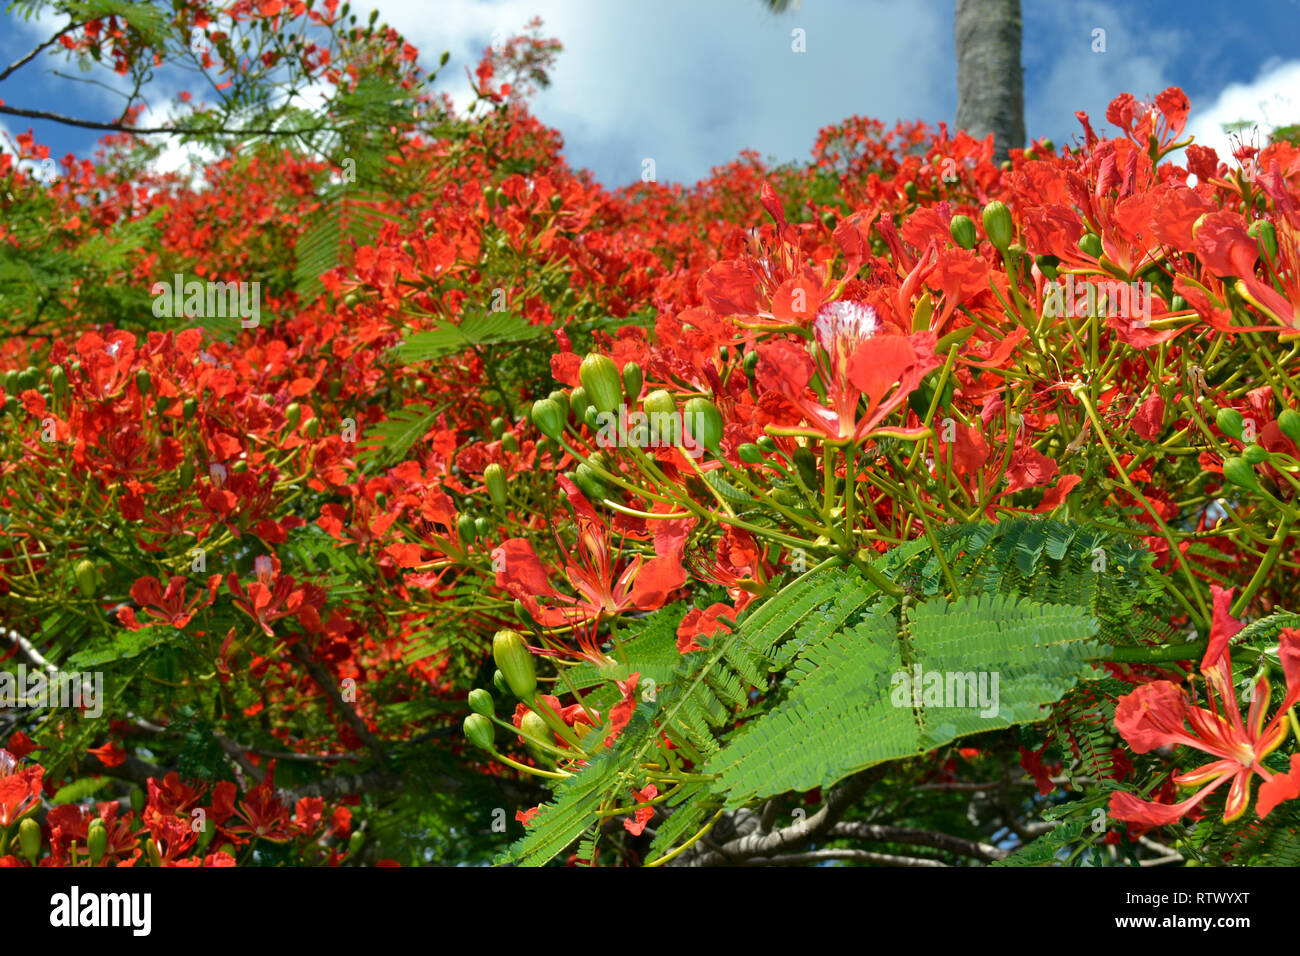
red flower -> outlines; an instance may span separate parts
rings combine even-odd
[[[611,530],[568,478],[561,475],[556,479],[568,497],[578,530],[577,548],[560,545],[561,553],[569,553],[572,559],[565,565],[565,575],[575,595],[560,592],[551,585],[549,573],[539,560],[530,541],[523,538],[506,539],[492,554],[498,568],[496,583],[522,602],[542,627],[577,626],[581,650],[567,652],[602,664],[606,657],[600,650],[595,627],[580,627],[633,609],[652,610],[664,606],[670,593],[683,585],[686,579],[682,559],[688,522],[673,520],[656,522],[654,537],[656,557],[648,559],[639,554],[620,566],[617,562],[620,554],[611,548]],[[537,599],[548,599],[545,607]]]
[[[1222,819],[1227,823],[1242,817],[1249,803],[1251,780],[1257,773],[1265,782],[1256,812],[1263,818],[1277,802],[1297,796],[1300,780],[1294,760],[1292,774],[1276,776],[1262,765],[1262,760],[1280,746],[1290,730],[1285,720],[1287,710],[1300,699],[1300,630],[1283,629],[1278,650],[1287,681],[1287,694],[1271,720],[1265,720],[1270,695],[1269,679],[1262,674],[1254,687],[1247,719],[1244,724],[1234,694],[1228,639],[1240,625],[1226,614],[1231,591],[1223,597],[1216,593],[1215,612],[1209,650],[1219,656],[1207,654],[1201,668],[1206,680],[1208,708],[1195,707],[1175,684],[1164,680],[1144,684],[1118,701],[1114,725],[1137,754],[1163,746],[1182,744],[1207,753],[1219,759],[1172,779],[1181,786],[1201,786],[1191,798],[1175,804],[1145,801],[1123,791],[1111,795],[1110,812],[1118,819],[1149,825],[1164,825],[1177,821],[1225,783],[1232,782]]]
[[[44,769],[37,764],[17,771],[18,760],[8,751],[0,749],[0,829],[6,828],[39,803],[41,791],[41,785]]]
[[[155,622],[169,625],[178,629],[183,628],[189,623],[198,608],[212,605],[221,581],[221,574],[213,574],[207,582],[208,597],[205,602],[201,592],[187,603],[185,599],[187,580],[183,575],[173,575],[164,591],[158,579],[151,576],[138,579],[131,589],[131,597]],[[129,630],[138,630],[143,626],[137,619],[133,608],[122,608],[117,616]]]
[[[632,819],[627,819],[623,821],[625,829],[634,836],[640,836],[654,815],[654,808],[650,806],[642,806],[636,810]],[[638,802],[645,803],[652,800],[659,795],[657,789],[652,783],[640,791],[632,791]]]

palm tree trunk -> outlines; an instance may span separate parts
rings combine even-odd
[[[956,0],[955,27],[958,97],[956,122],[958,127],[980,139],[993,132],[996,162],[1006,159],[1010,148],[1023,147],[1025,140],[1021,43],[1022,24],[1020,0]]]

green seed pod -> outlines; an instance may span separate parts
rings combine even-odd
[[[553,439],[557,439],[563,431],[564,423],[564,415],[560,406],[550,398],[534,402],[531,412],[531,418],[533,423],[544,436]]]
[[[493,640],[493,655],[495,663],[503,675],[512,693],[517,697],[525,701],[531,700],[536,692],[536,676],[533,656],[526,646],[519,632],[503,628],[495,634]]]
[[[19,826],[19,844],[23,855],[29,864],[34,865],[40,853],[42,842],[41,829],[39,824],[33,817],[26,817]]]
[[[1273,223],[1267,220],[1257,220],[1248,227],[1248,234],[1257,239],[1259,246],[1270,261],[1276,258],[1278,251],[1278,245],[1276,229]]]
[[[1225,460],[1223,464],[1223,473],[1225,478],[1233,484],[1243,488],[1258,490],[1258,483],[1252,466],[1242,458],[1234,457]]]
[[[503,450],[509,453],[513,454],[518,452],[519,448],[518,440],[513,432],[507,432],[501,436],[501,442]]]
[[[1289,408],[1281,412],[1277,419],[1277,424],[1284,435],[1293,442],[1300,444],[1300,412]]]
[[[501,671],[498,668],[493,675],[493,685],[500,694],[508,696],[511,692]]]
[[[88,828],[87,843],[91,865],[98,865],[105,855],[108,842],[108,836],[104,821],[96,816],[90,823]]]
[[[622,372],[624,395],[629,402],[635,403],[639,397],[644,383],[644,377],[641,367],[636,362],[627,362]]]
[[[360,852],[366,842],[364,830],[357,830],[352,833],[349,839],[348,846],[348,855],[355,855]]]
[[[1269,457],[1269,453],[1258,444],[1253,443],[1245,446],[1242,453],[1242,457],[1248,464],[1255,465],[1261,464],[1267,461]]]
[[[490,430],[494,439],[500,439],[504,433],[506,426],[504,418],[497,416],[492,419],[490,423]]]
[[[1244,426],[1244,418],[1241,412],[1233,408],[1225,407],[1217,411],[1215,419],[1220,431],[1234,439],[1242,440]]]
[[[596,353],[591,353],[584,358],[579,369],[580,380],[595,408],[600,412],[611,412],[618,408],[622,400],[622,383],[618,368],[610,357]]]
[[[302,408],[299,403],[294,402],[285,407],[285,424],[288,429],[292,431],[297,429],[301,420]]]
[[[479,538],[486,538],[492,533],[492,524],[484,517],[477,517],[474,522],[475,530],[475,536]]]
[[[971,218],[962,214],[954,215],[950,223],[950,234],[956,244],[962,248],[968,250],[973,249],[977,241],[977,230],[975,224]]]
[[[982,218],[985,233],[995,248],[1005,252],[1011,244],[1014,234],[1014,225],[1010,211],[1006,205],[1000,201],[994,200],[984,207]]]
[[[466,717],[463,723],[464,736],[475,746],[486,751],[492,751],[494,743],[494,726],[489,718],[481,714],[475,713]]]
[[[87,598],[94,598],[98,591],[98,575],[93,564],[89,560],[83,559],[74,567],[74,573],[77,586],[82,595]]]
[[[737,450],[738,457],[745,463],[754,465],[761,464],[764,460],[763,450],[757,444],[751,443],[746,443],[739,446]]]
[[[1086,254],[1093,258],[1100,258],[1103,252],[1102,244],[1099,236],[1090,232],[1085,232],[1081,237],[1079,241],[1079,249]]]
[[[808,490],[815,491],[818,487],[816,458],[812,450],[805,446],[801,446],[794,451],[792,458],[797,470],[798,476]]]
[[[457,527],[458,537],[463,541],[472,541],[476,535],[475,521],[474,517],[466,513],[461,513],[457,519]]]
[[[490,718],[494,712],[494,702],[491,695],[485,690],[481,688],[475,688],[468,694],[468,704],[473,712]]]
[[[684,409],[684,423],[687,431],[698,443],[708,449],[716,451],[723,435],[724,427],[723,419],[719,410],[709,399],[698,396],[687,400]]]
[[[54,365],[51,370],[49,377],[51,389],[54,396],[58,401],[62,402],[66,396],[68,391],[68,383],[66,375],[61,365]]]
[[[757,350],[751,350],[746,353],[742,362],[742,366],[745,376],[751,379],[754,377],[759,358]]]
[[[503,508],[507,501],[507,481],[504,469],[498,464],[494,462],[487,465],[484,471],[484,481],[491,501],[498,508]]]

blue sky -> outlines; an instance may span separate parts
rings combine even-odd
[[[806,159],[819,128],[856,113],[886,119],[953,120],[956,100],[952,20],[954,0],[809,0],[781,15],[770,14],[759,0],[397,0],[352,5],[363,16],[374,6],[420,50],[422,63],[431,67],[445,48],[452,56],[437,85],[462,103],[467,93],[466,75],[497,30],[513,32],[536,14],[565,45],[548,88],[533,103],[539,118],[563,132],[570,164],[591,169],[605,185],[619,186],[638,179],[644,158],[655,158],[659,180],[693,182],[748,147],[777,160]],[[1022,0],[1025,23],[1023,50],[1027,129],[1063,144],[1079,133],[1073,112],[1086,109],[1102,133],[1106,103],[1121,91],[1143,98],[1172,85],[1181,85],[1192,100],[1191,130],[1223,152],[1222,123],[1238,119],[1258,120],[1264,128],[1300,121],[1300,0],[1093,2],[1089,0]],[[117,103],[105,89],[56,77],[51,70],[78,75],[61,57],[41,56],[0,85],[4,102],[101,119],[112,117]],[[12,134],[31,128],[56,156],[92,154],[95,133],[0,115],[0,124]],[[9,15],[0,29],[0,64],[12,62],[45,37],[58,19],[28,23]],[[178,89],[166,78],[151,91],[150,107],[162,111]],[[792,30],[804,30],[806,53],[792,51]],[[1094,52],[1097,30],[1105,30],[1105,52]]]

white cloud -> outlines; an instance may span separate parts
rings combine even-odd
[[[421,62],[431,66],[445,48],[452,57],[435,86],[463,103],[468,91],[465,68],[472,70],[496,29],[515,34],[534,14],[543,17],[545,35],[558,37],[565,47],[552,74],[552,84],[532,104],[539,119],[565,134],[569,163],[590,168],[609,187],[637,181],[643,157],[655,158],[659,180],[693,182],[748,147],[781,160],[807,159],[819,128],[858,113],[883,119],[950,118],[955,101],[951,11],[938,4],[899,4],[873,0],[849,5],[821,2],[773,16],[759,0],[661,0],[655,3],[597,3],[574,0],[503,0],[494,4],[452,0],[438,4],[438,17],[429,18],[427,0],[381,0],[381,16],[421,49]],[[791,32],[805,30],[806,53],[793,53]]]
[[[1266,63],[1251,83],[1233,83],[1223,89],[1215,101],[1202,110],[1193,106],[1187,129],[1199,144],[1213,147],[1221,159],[1232,165],[1233,144],[1223,129],[1223,125],[1245,120],[1258,126],[1257,145],[1265,146],[1269,133],[1276,127],[1300,122],[1300,60]],[[1248,129],[1244,136],[1246,143],[1251,142],[1251,135]]]

